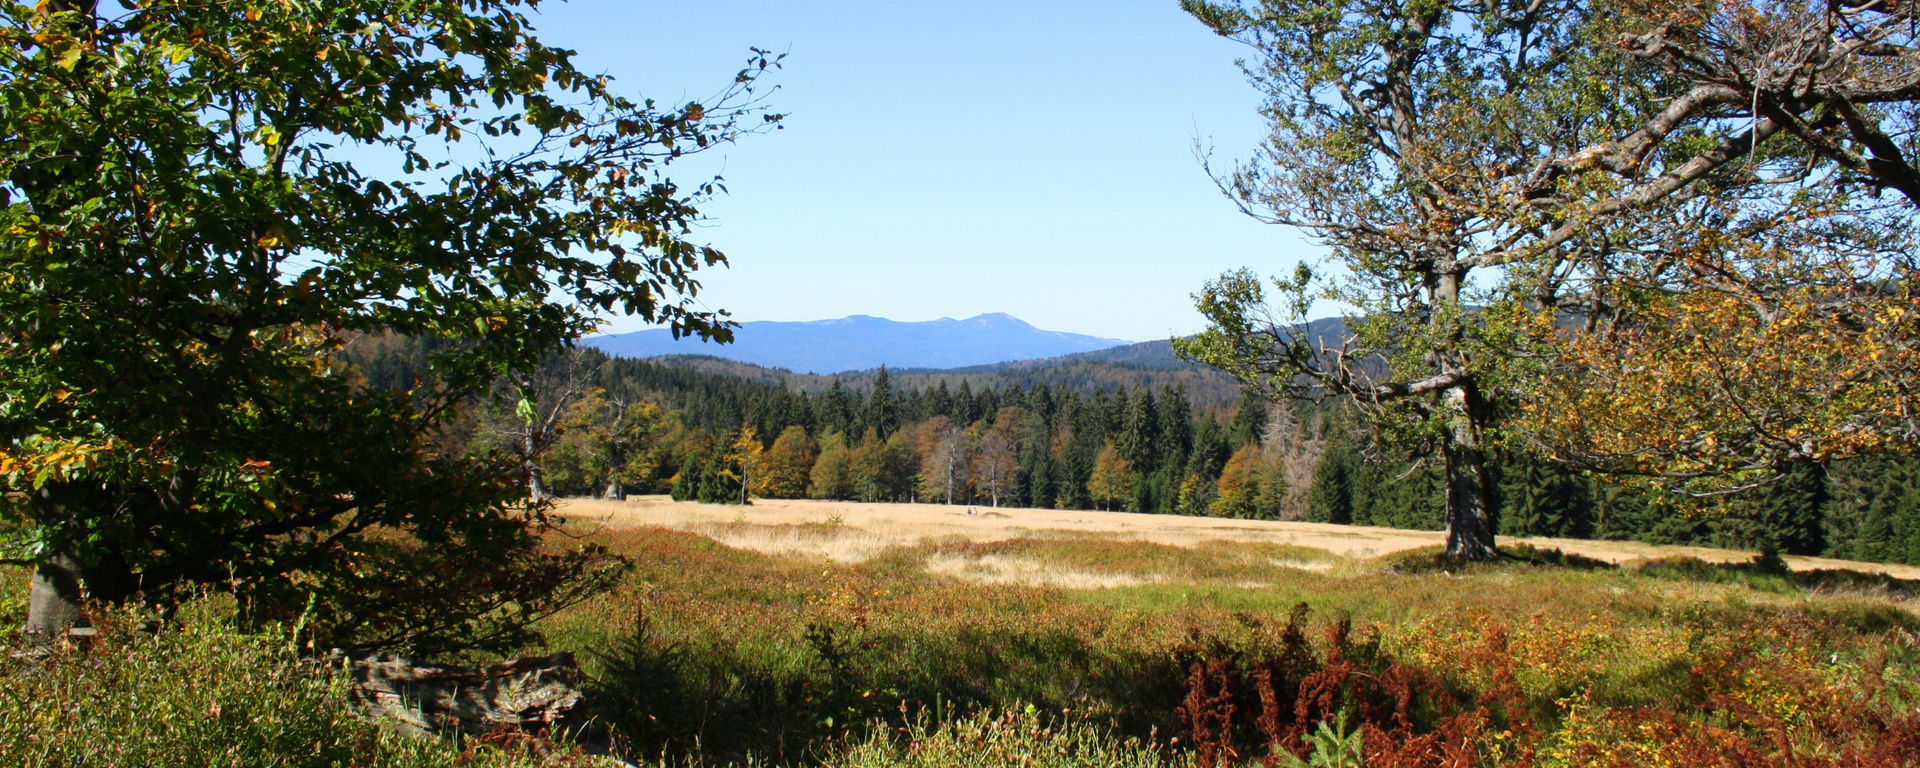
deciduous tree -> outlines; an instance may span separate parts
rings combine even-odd
[[[1136,479],[1132,467],[1121,455],[1116,446],[1109,442],[1104,444],[1095,459],[1087,490],[1092,500],[1103,510],[1114,508],[1115,504],[1132,498]]]
[[[306,615],[328,642],[415,645],[518,642],[529,621],[591,592],[609,560],[597,552],[546,550],[547,508],[526,502],[520,465],[438,454],[429,439],[463,400],[498,378],[523,376],[613,310],[703,336],[727,336],[725,315],[693,305],[696,270],[724,259],[688,236],[713,183],[682,186],[664,173],[669,162],[763,125],[754,88],[773,60],[759,54],[712,98],[670,106],[629,96],[534,35],[520,0],[267,2],[0,2],[0,11],[0,379],[0,514],[7,560],[37,568],[32,629],[57,632],[78,598],[169,600],[182,585],[217,583],[239,593],[251,617]],[[444,339],[412,389],[387,391],[354,386],[329,357],[360,332]]]
[[[819,454],[811,470],[807,496],[814,499],[831,500],[851,500],[856,498],[852,462],[853,457],[842,433],[836,432],[828,435],[822,442]]]
[[[919,425],[916,431],[920,471],[921,497],[927,500],[939,499],[944,504],[953,504],[956,491],[965,500],[970,479],[971,460],[966,452],[961,430],[946,415],[936,415]]]
[[[817,456],[817,448],[801,426],[793,425],[785,428],[764,455],[755,492],[767,498],[805,498],[810,473]]]
[[[765,452],[756,430],[750,426],[743,425],[733,436],[721,457],[723,468],[723,476],[736,485],[738,492],[732,495],[737,504],[750,504],[750,492],[757,482]]]
[[[1449,556],[1486,560],[1493,555],[1487,449],[1495,418],[1491,397],[1505,375],[1511,332],[1474,305],[1520,298],[1514,290],[1474,296],[1470,274],[1512,259],[1495,257],[1520,228],[1504,214],[1508,188],[1544,153],[1576,144],[1593,109],[1580,103],[1577,83],[1592,58],[1576,55],[1592,42],[1591,20],[1580,0],[1558,0],[1452,5],[1415,0],[1347,0],[1332,3],[1285,0],[1222,4],[1190,0],[1182,5],[1218,33],[1250,44],[1257,57],[1243,66],[1264,97],[1271,134],[1259,155],[1220,181],[1247,213],[1306,232],[1328,249],[1340,280],[1324,288],[1304,264],[1282,287],[1283,318],[1272,316],[1260,280],[1247,270],[1225,275],[1196,298],[1212,327],[1181,345],[1182,352],[1224,368],[1263,392],[1289,391],[1304,382],[1351,397],[1381,425],[1443,460],[1447,477]],[[1308,308],[1328,294],[1360,310],[1348,323],[1353,334],[1340,349],[1316,349],[1303,332]],[[1512,266],[1494,277],[1516,285],[1536,273]],[[1387,365],[1360,365],[1384,357]]]
[[[977,422],[969,431],[974,433],[971,474],[978,492],[985,495],[992,506],[998,507],[1002,498],[1013,491],[1019,479],[1020,432],[1026,417],[1026,410],[1018,405],[1000,408],[991,424],[985,421]]]
[[[1910,208],[1873,199],[1869,192],[1913,186],[1897,137],[1911,135],[1920,71],[1911,45],[1913,9],[1883,4],[1494,2],[1468,6],[1374,0],[1325,4],[1272,0],[1233,4],[1185,3],[1203,22],[1259,51],[1247,74],[1267,97],[1272,136],[1259,156],[1221,180],[1248,213],[1302,229],[1329,247],[1337,276],[1323,283],[1307,267],[1278,283],[1284,308],[1274,316],[1261,283],[1249,271],[1225,275],[1198,298],[1214,329],[1184,349],[1276,390],[1311,384],[1353,397],[1392,440],[1443,460],[1450,555],[1472,559],[1490,556],[1488,453],[1495,441],[1517,434],[1551,445],[1559,457],[1610,471],[1698,477],[1755,472],[1913,439],[1914,421],[1898,404],[1915,380]],[[1336,298],[1360,309],[1346,345],[1318,345],[1297,330],[1318,298]]]

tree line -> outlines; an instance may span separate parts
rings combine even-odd
[[[1628,540],[1664,545],[1692,545],[1920,565],[1920,457],[1889,455],[1796,465],[1770,483],[1725,496],[1701,499],[1655,484],[1635,482],[1607,474],[1581,471],[1526,451],[1508,451],[1499,455],[1492,476],[1491,524],[1501,536]],[[1397,454],[1383,455],[1362,430],[1329,428],[1326,449],[1312,472],[1304,519],[1309,521],[1435,530],[1445,528],[1444,469]]]
[[[761,497],[1104,510],[1320,522],[1432,530],[1445,528],[1444,470],[1379,440],[1361,415],[1341,400],[1274,404],[1249,389],[1234,403],[1191,398],[1182,387],[1096,389],[1090,394],[1046,384],[976,390],[963,378],[958,386],[896,387],[889,372],[837,382],[817,394],[655,361],[619,359],[584,349],[553,358],[544,373],[549,384],[572,378],[572,396],[539,463],[549,492],[564,495],[671,494],[675,499],[737,504]],[[1920,460],[1889,455],[1798,466],[1773,483],[1705,500],[1662,487],[1577,469],[1522,449],[1497,455],[1491,490],[1492,523],[1501,536],[1630,540],[1920,564]],[[515,449],[507,435],[525,427],[522,417],[502,403],[478,406],[461,450],[480,452]],[[363,370],[392,386],[408,368],[402,353],[362,359]]]
[[[445,450],[462,453],[524,455],[538,494],[619,496],[628,493],[671,493],[678,498],[737,503],[756,497],[940,503],[1267,517],[1300,516],[1307,474],[1261,446],[1268,431],[1266,401],[1250,393],[1240,403],[1195,402],[1182,385],[1094,390],[1089,394],[1048,384],[974,389],[967,380],[911,389],[896,387],[886,368],[867,380],[836,382],[818,394],[651,361],[608,358],[595,350],[577,349],[555,357],[531,380],[533,397],[522,402],[505,390],[478,400],[445,439]],[[369,386],[403,389],[426,345],[414,340],[366,340],[352,362]]]

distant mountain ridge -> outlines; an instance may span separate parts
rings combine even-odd
[[[1168,340],[1157,340],[1051,357],[944,369],[928,368],[889,368],[893,386],[902,390],[929,390],[940,384],[956,389],[964,382],[976,390],[1017,388],[1025,390],[1043,384],[1057,391],[1075,391],[1087,396],[1098,391],[1145,389],[1156,391],[1171,385],[1185,390],[1195,406],[1222,406],[1240,400],[1242,386],[1222,370],[1180,359]],[[873,368],[823,375],[795,372],[701,354],[660,356],[654,359],[657,364],[685,369],[707,375],[725,376],[817,395],[837,385],[859,393],[868,390],[877,371]],[[1316,344],[1338,345],[1346,330],[1340,317],[1311,321],[1305,329]]]
[[[989,313],[962,320],[947,318],[921,322],[902,322],[864,315],[810,322],[759,321],[740,323],[731,344],[716,344],[693,339],[674,339],[665,328],[583,339],[583,343],[617,357],[642,358],[670,355],[702,355],[802,373],[832,374],[886,367],[904,369],[950,369],[1056,357],[1101,350],[1132,344],[1125,340],[1042,330],[1005,313]]]

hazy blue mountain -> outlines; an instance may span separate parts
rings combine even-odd
[[[954,390],[964,381],[975,391],[1014,388],[1025,389],[1044,384],[1058,391],[1075,391],[1087,396],[1098,390],[1160,389],[1174,385],[1185,389],[1195,405],[1212,407],[1239,401],[1241,386],[1223,371],[1179,359],[1166,339],[1039,359],[1019,360],[943,369],[890,366],[893,386],[901,390],[928,390],[942,383]],[[867,391],[877,370],[871,368],[825,375],[800,373],[701,354],[656,357],[658,364],[689,369],[703,374],[728,376],[816,394],[838,384],[856,393]],[[1308,331],[1317,342],[1337,346],[1346,331],[1339,317],[1309,322]]]
[[[962,373],[1048,368],[1090,363],[1116,364],[1148,370],[1213,370],[1208,367],[1181,359],[1173,350],[1170,339],[1116,345],[1092,351],[1078,352],[1051,358],[1010,361],[983,366],[965,367],[954,370],[927,372]],[[1305,329],[1316,346],[1338,346],[1346,335],[1345,323],[1340,317],[1310,320]]]
[[[900,322],[865,315],[811,322],[744,322],[736,329],[734,343],[721,345],[693,339],[673,339],[667,330],[658,329],[584,339],[584,343],[618,357],[641,358],[668,355],[705,355],[803,373],[830,373],[871,369],[876,367],[942,369],[984,365],[1009,361],[1049,358],[1128,345],[1129,341],[1042,330],[1005,313],[990,313],[962,320],[943,319],[921,322]]]

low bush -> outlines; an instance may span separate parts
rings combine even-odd
[[[25,768],[158,768],[214,766],[225,768],[347,767],[414,768],[521,768],[596,764],[575,748],[520,734],[490,734],[464,742],[407,736],[382,725],[361,720],[349,711],[345,679],[302,662],[287,634],[242,634],[223,621],[218,607],[202,601],[185,606],[176,622],[163,624],[136,611],[95,610],[97,635],[78,646],[70,644],[34,651],[16,645],[0,669],[0,764]]]
[[[955,766],[1018,766],[1022,768],[1183,768],[1191,763],[1186,755],[1169,755],[1147,741],[1114,735],[1083,719],[1047,718],[1031,706],[1016,706],[999,713],[979,713],[944,722],[928,716],[911,717],[907,724],[887,733],[878,733],[823,760],[823,768],[949,768]]]

